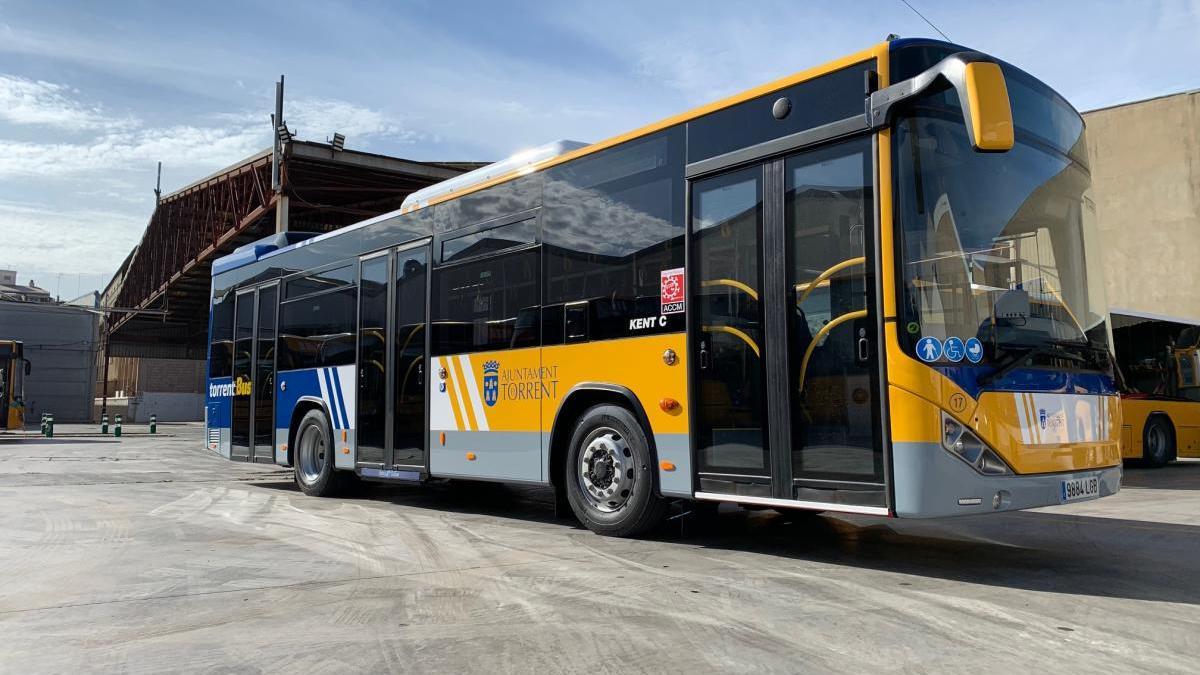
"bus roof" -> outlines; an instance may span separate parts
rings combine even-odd
[[[572,141],[559,141],[539,147],[417,191],[405,199],[400,210],[387,213],[331,232],[309,237],[302,241],[284,246],[271,246],[274,236],[249,244],[230,255],[217,259],[212,268],[213,275],[238,268],[262,259],[362,228],[368,225],[490,187],[536,171],[540,171],[703,116],[816,77],[874,58],[882,82],[889,83],[890,51],[897,49],[920,46],[942,46],[964,49],[958,45],[922,38],[906,38],[881,43],[815,67],[809,68],[625,133],[588,145]]]

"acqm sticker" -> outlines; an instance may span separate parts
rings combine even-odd
[[[685,308],[685,276],[684,267],[661,271],[661,280],[660,293],[661,307],[660,314],[682,313]]]

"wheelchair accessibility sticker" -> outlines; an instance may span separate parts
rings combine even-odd
[[[937,337],[927,336],[920,339],[916,346],[917,355],[922,360],[926,362],[932,362],[937,360],[941,357],[943,350],[943,346],[941,342]]]
[[[957,337],[950,337],[945,340],[943,351],[945,357],[950,361],[955,363],[959,362],[964,358],[966,350],[963,341]]]

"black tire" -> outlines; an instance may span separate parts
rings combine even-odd
[[[656,494],[654,483],[654,464],[645,432],[632,413],[623,407],[606,404],[592,407],[579,418],[571,437],[563,480],[571,509],[582,524],[594,532],[607,536],[628,537],[644,533],[660,525],[666,513],[668,502]]]
[[[1164,466],[1171,460],[1175,453],[1175,438],[1173,426],[1167,417],[1160,415],[1156,415],[1149,418],[1144,428],[1143,437],[1143,462],[1148,466],[1157,468]]]
[[[334,467],[334,445],[330,425],[323,411],[314,409],[307,412],[297,427],[294,439],[294,481],[301,491],[310,496],[323,497],[333,496],[339,492],[343,484]],[[310,447],[310,443],[320,445]]]

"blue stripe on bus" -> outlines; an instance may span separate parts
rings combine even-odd
[[[997,370],[991,365],[969,366],[946,366],[938,364],[935,368],[976,399],[983,391],[1018,392],[1049,392],[1106,395],[1115,395],[1117,391],[1114,379],[1104,374],[1093,372],[1059,371],[1037,368],[1015,368],[1000,379],[981,383],[980,379]]]
[[[332,376],[336,386],[336,394],[344,425],[342,428],[349,429],[350,425],[348,417],[348,411],[344,399],[341,386],[340,376],[337,368],[331,368]]]
[[[335,428],[341,428],[341,420],[340,411],[337,406],[336,397],[332,391],[333,387],[332,380],[328,368],[322,368],[319,375],[324,379],[325,387],[325,394],[324,399],[330,410],[333,418],[331,421]]]

